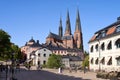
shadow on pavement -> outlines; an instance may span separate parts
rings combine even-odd
[[[21,69],[19,73],[15,74],[15,75],[18,80],[91,80],[89,79],[84,79],[72,76],[65,75],[61,74],[53,73],[48,71],[40,70],[29,70]]]

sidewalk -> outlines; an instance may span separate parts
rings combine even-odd
[[[77,72],[73,71],[71,73],[67,70],[63,70],[63,72],[62,73],[58,73],[58,69],[43,69],[43,70],[51,72],[58,74],[71,76],[78,77],[83,78],[81,79],[92,80],[110,80],[108,79],[104,79],[96,78],[96,73],[94,72],[86,72],[86,73],[78,71]]]

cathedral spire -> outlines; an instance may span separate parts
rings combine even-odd
[[[74,42],[75,46],[83,51],[83,40],[81,26],[80,18],[79,14],[79,10],[77,9],[76,22],[74,36]]]
[[[79,13],[79,10],[77,9],[76,22],[75,32],[76,32],[80,31],[81,33],[81,25]]]
[[[69,15],[69,11],[67,11],[67,13],[66,24],[65,35],[71,35],[71,28]]]
[[[59,36],[62,37],[63,35],[63,31],[62,24],[62,20],[60,16],[60,20],[59,29]]]

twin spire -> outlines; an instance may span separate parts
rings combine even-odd
[[[72,34],[71,31],[71,26],[70,22],[69,11],[67,11],[66,23],[65,34],[66,35],[71,35]],[[79,13],[79,10],[77,9],[76,21],[75,32],[79,32],[77,31],[81,32],[81,25]],[[63,36],[63,32],[62,23],[61,17],[60,16],[60,20],[59,31],[59,36],[63,37],[61,36]]]

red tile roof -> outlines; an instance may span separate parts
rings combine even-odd
[[[109,28],[106,34],[107,35],[113,34],[116,28],[116,26],[112,26],[114,27]]]

